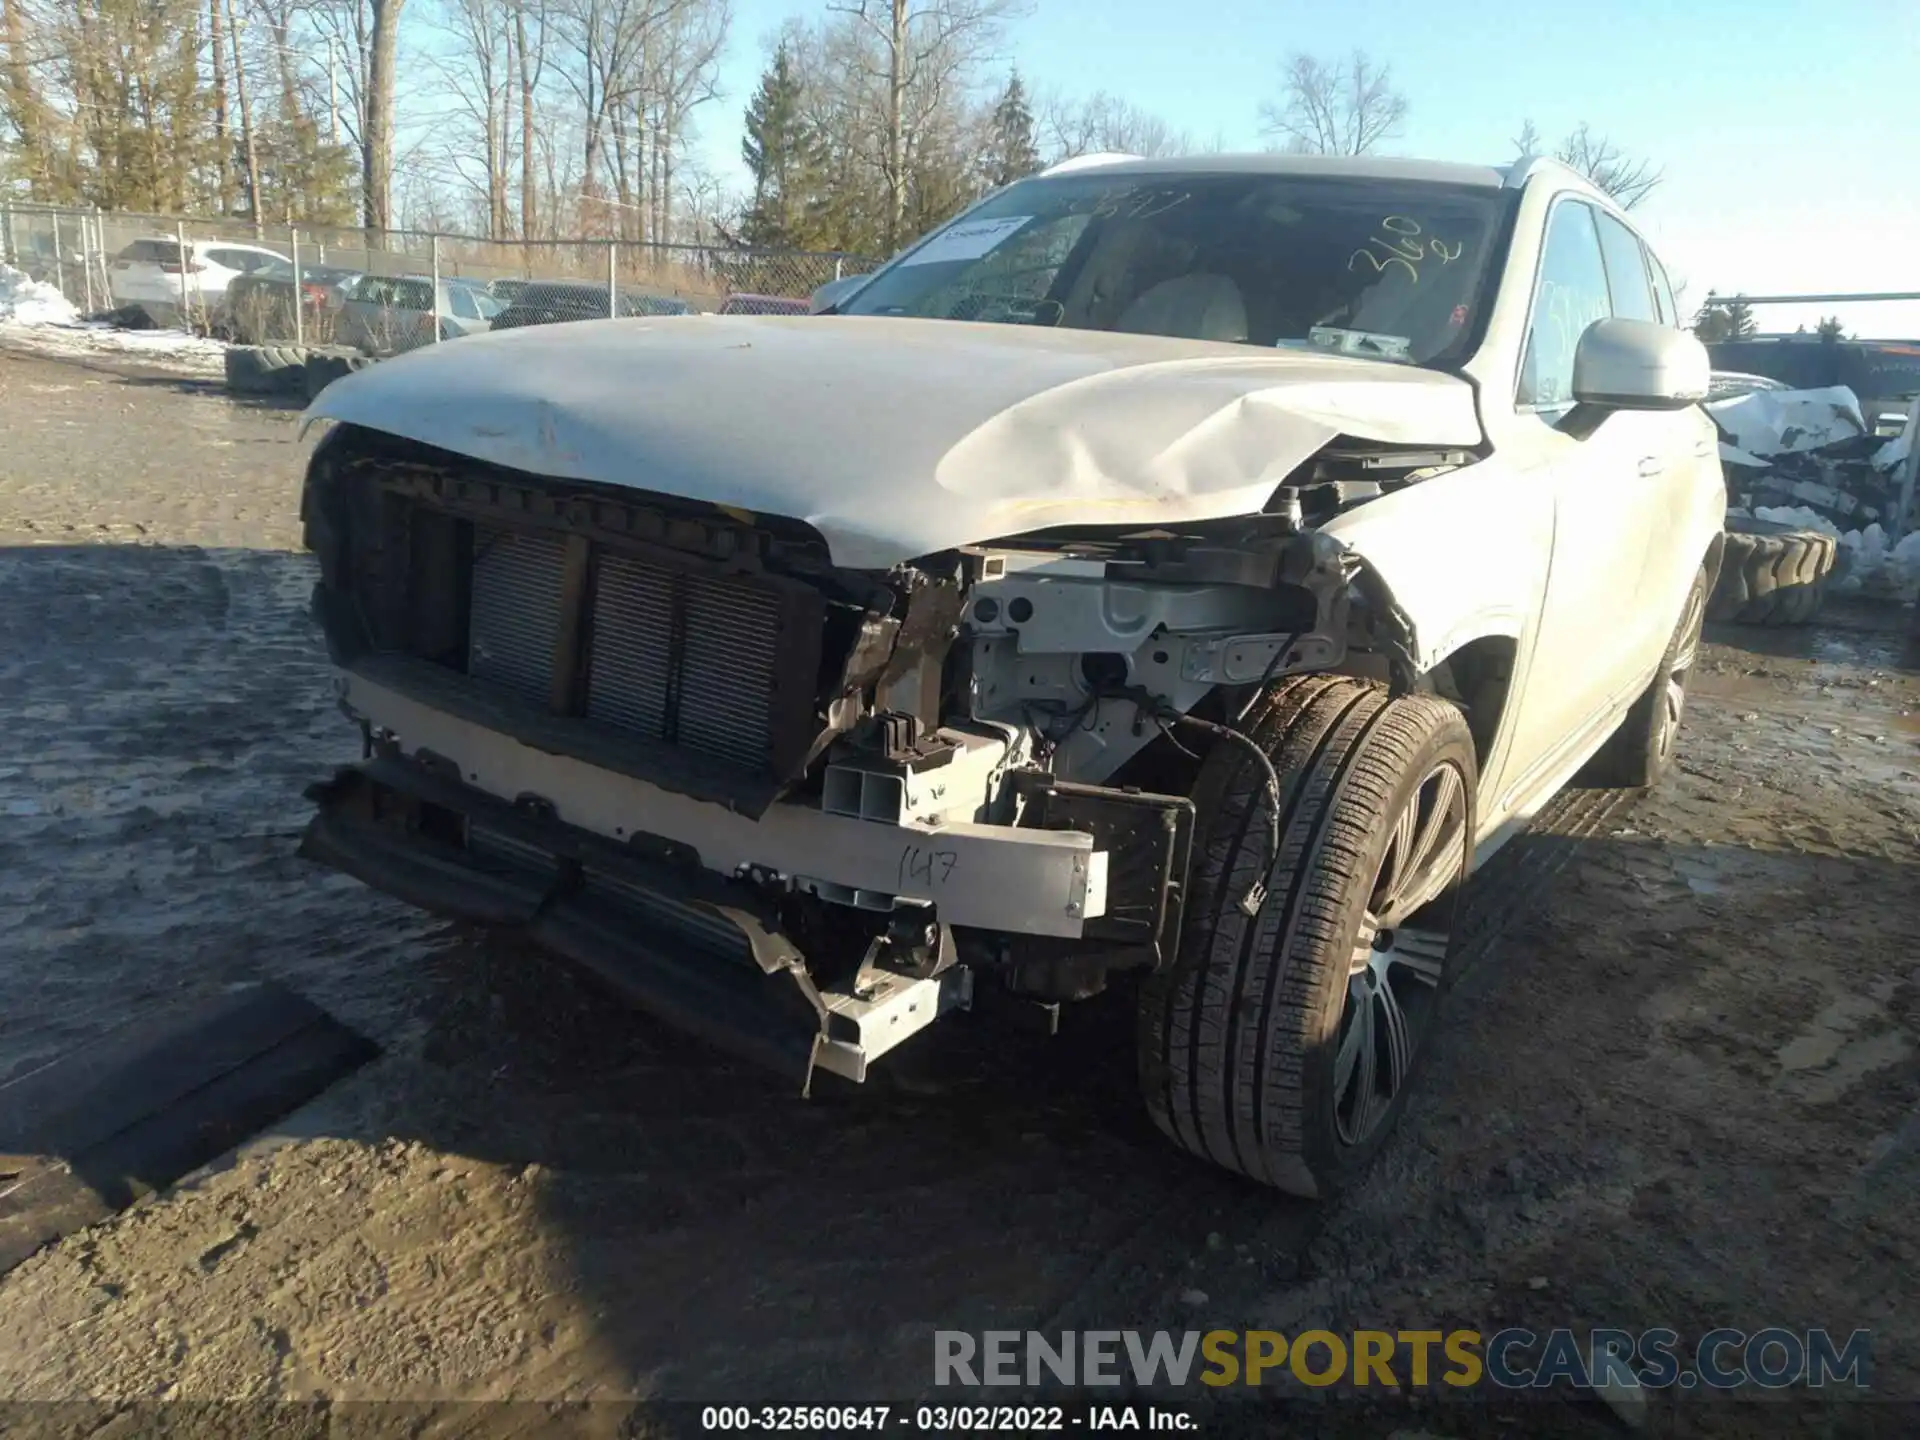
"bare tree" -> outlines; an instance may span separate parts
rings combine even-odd
[[[373,232],[390,229],[396,67],[399,24],[405,0],[366,0],[370,10],[370,44],[367,52],[365,114],[362,138],[364,223]]]
[[[521,234],[524,241],[535,237],[537,213],[537,174],[535,144],[535,98],[545,67],[547,16],[546,0],[512,0],[513,20],[513,45],[519,89],[521,124]]]
[[[245,71],[240,48],[240,37],[232,7],[232,0],[224,0],[227,33],[231,42],[235,81],[240,114],[248,187],[248,208],[256,236],[261,234],[263,225],[261,176]]]
[[[581,195],[590,200],[602,198],[608,144],[614,149],[613,186],[619,205],[631,204],[623,159],[629,131],[621,118],[638,89],[649,38],[655,26],[669,13],[675,0],[560,0],[555,9],[556,36],[568,47],[561,75],[583,112]],[[614,233],[620,221],[602,204],[598,218],[609,234]]]
[[[220,213],[227,214],[231,201],[231,162],[228,115],[226,58],[223,52],[224,41],[223,0],[208,0],[209,13],[214,131],[217,174],[216,206]]]
[[[1040,102],[1036,125],[1041,147],[1050,164],[1090,153],[1117,152],[1152,158],[1191,153],[1195,148],[1185,131],[1177,131],[1162,118],[1105,91],[1100,91],[1076,100],[1051,93]]]
[[[456,63],[436,64],[470,124],[480,130],[480,172],[475,175],[468,134],[450,136],[443,140],[440,149],[463,185],[484,201],[487,235],[503,239],[507,233],[509,132],[512,112],[512,17],[494,0],[454,0],[443,12],[443,24],[456,48]]]
[[[347,62],[333,78],[340,92],[328,98],[339,117],[346,141],[356,150],[363,149],[367,110],[372,44],[372,13],[369,0],[300,0],[303,41],[318,49],[332,44]]]
[[[1606,136],[1594,133],[1588,123],[1584,121],[1552,150],[1552,157],[1578,171],[1627,211],[1639,205],[1665,180],[1664,170],[1647,160],[1628,156]],[[1523,158],[1548,153],[1537,125],[1529,118],[1513,141],[1518,155]]]
[[[1301,154],[1356,155],[1371,153],[1381,142],[1399,135],[1409,109],[1407,98],[1393,86],[1390,66],[1377,64],[1357,49],[1343,62],[1329,62],[1304,54],[1293,54],[1283,69],[1280,96],[1261,102],[1259,113],[1264,132],[1278,139],[1278,148]]]
[[[850,0],[829,8],[854,19],[877,43],[883,81],[884,144],[879,162],[887,193],[887,242],[890,248],[904,239],[914,142],[972,68],[993,57],[1008,20],[1026,12],[1026,0]]]
[[[660,44],[654,49],[647,88],[652,93],[650,184],[652,236],[665,243],[673,240],[677,169],[691,134],[691,117],[698,108],[720,97],[717,72],[731,26],[731,13],[727,0],[685,0],[670,17]]]
[[[1624,153],[1607,136],[1595,134],[1584,120],[1556,150],[1557,158],[1585,175],[1624,209],[1631,210],[1645,200],[1665,179],[1664,170],[1645,159],[1637,159]]]

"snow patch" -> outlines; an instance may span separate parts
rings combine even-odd
[[[1860,530],[1848,531],[1839,538],[1850,554],[1846,573],[1836,580],[1834,588],[1842,593],[1854,593],[1906,601],[1920,599],[1920,530],[1891,545],[1882,526],[1875,522]]]
[[[103,322],[83,320],[74,306],[54,286],[35,281],[16,269],[0,264],[0,339],[10,346],[58,358],[107,354],[136,358],[154,365],[200,373],[219,373],[223,370],[225,345],[181,330],[122,331]]]
[[[79,321],[78,311],[56,287],[31,279],[24,273],[5,265],[0,265],[0,323],[10,322],[20,325],[73,324]]]
[[[1753,513],[1756,518],[1766,521],[1791,525],[1797,528],[1813,530],[1838,538],[1842,536],[1842,532],[1831,520],[1808,507],[1802,506],[1760,506]]]
[[[1879,523],[1843,532],[1827,517],[1806,506],[1757,506],[1752,512],[1753,518],[1837,537],[1846,553],[1832,583],[1836,592],[1905,600],[1920,598],[1920,530],[1908,535],[1896,543],[1890,543],[1887,532]],[[1728,516],[1746,513],[1729,507]]]

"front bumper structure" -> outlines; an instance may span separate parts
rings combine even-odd
[[[804,1092],[816,1067],[861,1081],[870,1062],[943,1014],[971,1003],[971,971],[957,965],[926,979],[863,970],[857,990],[820,989],[751,886],[704,870],[685,851],[642,851],[562,821],[546,806],[505,802],[460,780],[444,766],[388,754],[342,770],[307,793],[320,809],[304,834],[299,853],[433,913],[514,930],[596,974],[631,1003],[727,1052],[800,1078]]]

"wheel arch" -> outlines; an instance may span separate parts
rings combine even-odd
[[[1486,775],[1511,706],[1519,652],[1518,634],[1491,630],[1457,645],[1427,670],[1424,678],[1435,692],[1463,709],[1474,743],[1476,764],[1481,774]]]

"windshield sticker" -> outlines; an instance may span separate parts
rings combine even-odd
[[[1003,241],[1029,223],[1031,216],[1014,216],[997,219],[962,222],[933,237],[924,245],[901,260],[900,267],[975,259],[985,255]]]
[[[1437,258],[1443,266],[1460,258],[1465,247],[1461,242],[1449,243],[1437,237],[1424,235],[1418,222],[1404,216],[1390,215],[1383,218],[1379,228],[1383,233],[1369,238],[1364,247],[1352,253],[1348,267],[1350,271],[1358,268],[1357,262],[1364,260],[1370,263],[1375,273],[1384,273],[1390,268],[1401,268],[1416,285],[1421,277],[1420,263],[1429,257]]]
[[[1308,340],[1314,347],[1353,356],[1404,361],[1411,359],[1411,338],[1371,332],[1316,326],[1308,331]]]

